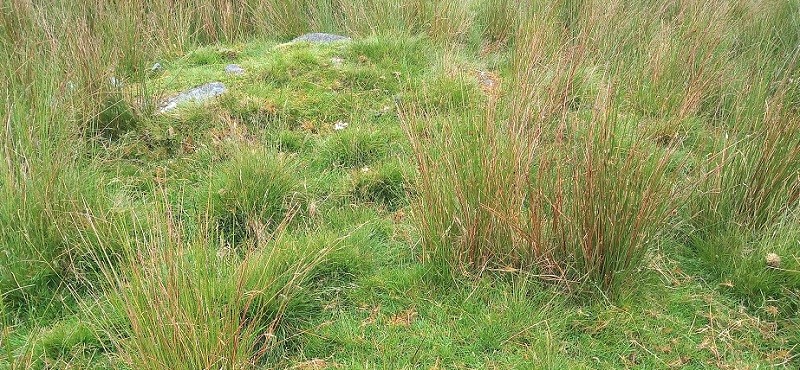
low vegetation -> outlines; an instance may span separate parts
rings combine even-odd
[[[113,2],[6,0],[0,8],[0,369],[517,368],[797,368],[800,340],[800,30],[800,3],[793,1],[643,1],[372,0]],[[163,100],[177,93],[210,82],[223,82],[227,91],[213,99],[160,113]],[[307,32],[332,32],[352,38],[332,43],[290,42]],[[242,67],[242,74],[225,72],[230,63]]]

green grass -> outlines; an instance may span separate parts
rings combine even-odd
[[[203,212],[213,219],[218,231],[225,238],[233,242],[251,236],[273,230],[286,219],[290,212],[296,210],[302,197],[300,190],[300,181],[295,174],[299,167],[286,159],[279,158],[277,153],[269,151],[244,151],[231,160],[220,164],[209,176],[208,191],[206,197],[199,200],[200,204],[207,203],[207,208]]]
[[[797,228],[800,160],[797,1],[734,1],[721,3],[629,1],[449,1],[340,0],[153,3],[7,0],[0,5],[0,293],[0,369],[542,368],[549,369],[638,368],[797,368],[800,342],[800,259]],[[225,82],[228,92],[214,100],[158,115],[159,101],[177,92],[212,81]],[[285,43],[296,36],[311,31],[344,33],[353,40],[327,45]],[[229,62],[245,68],[243,76],[224,73]]]

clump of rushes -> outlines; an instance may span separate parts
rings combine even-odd
[[[705,164],[701,189],[692,203],[694,225],[702,232],[737,227],[752,231],[763,231],[772,227],[782,219],[788,211],[797,207],[800,196],[800,122],[779,103],[782,98],[780,94],[765,104],[762,117],[738,123],[740,134],[734,133],[719,139],[718,151],[709,157]]]
[[[706,271],[720,281],[723,288],[754,307],[765,306],[781,306],[781,312],[792,312],[800,303],[797,299],[800,288],[800,277],[797,273],[796,231],[790,226],[795,224],[800,196],[800,121],[780,103],[785,98],[780,92],[754,111],[764,114],[750,113],[751,120],[742,115],[733,132],[720,136],[716,149],[698,170],[701,183],[690,204],[692,232],[690,239],[691,254]],[[773,266],[765,259],[771,254],[779,258],[783,256],[788,263],[783,266]]]
[[[516,54],[512,66],[515,74],[509,84],[514,99],[505,104],[491,100],[482,112],[465,106],[457,115],[437,118],[418,108],[409,108],[403,116],[420,171],[413,215],[421,232],[425,257],[452,270],[478,274],[488,269],[533,271],[547,278],[564,282],[568,288],[578,291],[597,290],[613,298],[642,265],[652,239],[668,226],[667,221],[681,203],[676,179],[682,172],[674,167],[672,150],[653,154],[633,129],[636,125],[620,115],[611,82],[601,85],[590,111],[574,114],[570,99],[575,93],[575,75],[585,63],[584,48],[580,43],[561,45],[545,29],[518,35]],[[557,66],[553,73],[543,74],[537,70],[542,63]],[[440,132],[429,133],[438,124],[443,128]]]
[[[206,197],[207,211],[216,224],[217,229],[228,241],[235,241],[256,235],[262,232],[272,230],[281,223],[289,212],[299,204],[300,181],[295,177],[296,165],[286,157],[267,150],[259,150],[253,151],[245,150],[235,155],[229,162],[218,167],[210,180]]]
[[[483,0],[476,3],[477,14],[476,18],[476,22],[481,30],[483,38],[490,43],[504,43],[510,41],[513,37],[517,29],[523,8],[523,3],[512,0]]]
[[[446,125],[441,135],[433,139],[426,139],[409,130],[420,172],[413,215],[422,234],[425,257],[459,272],[480,273],[486,269],[525,269],[568,283],[569,288],[582,289],[587,283],[609,295],[617,295],[620,287],[642,264],[650,241],[664,228],[678,203],[673,173],[668,170],[671,155],[648,153],[618,127],[622,122],[609,111],[605,115],[573,122],[588,127],[585,132],[575,132],[570,140],[546,144],[538,142],[539,132],[512,131],[498,123],[491,112],[484,118],[475,113],[464,114]],[[412,113],[405,118],[412,124],[429,122],[423,114]]]
[[[473,273],[489,266],[496,267],[508,264],[518,265],[529,256],[526,251],[515,250],[514,231],[511,224],[491,213],[489,209],[521,212],[524,202],[522,188],[524,177],[511,136],[499,132],[493,121],[489,121],[473,108],[465,107],[455,121],[444,120],[413,108],[403,113],[406,131],[409,135],[419,171],[416,186],[417,199],[413,203],[414,217],[423,239],[423,258],[434,263],[448,265],[454,270]],[[441,131],[431,134],[428,128],[442,126]]]
[[[114,261],[130,224],[130,209],[122,207],[114,209],[111,204],[110,194],[105,190],[97,191],[103,180],[95,173],[86,169],[79,173],[77,169],[55,171],[55,167],[36,167],[34,174],[35,178],[23,179],[0,192],[0,282],[0,299],[7,303],[9,312],[23,312],[29,309],[34,309],[66,290],[82,291],[85,286],[98,278],[100,265]]]
[[[117,348],[121,360],[132,369],[250,369],[263,365],[272,353],[279,352],[289,333],[284,331],[299,324],[285,321],[287,317],[307,318],[307,292],[305,288],[312,270],[326,257],[328,247],[319,243],[287,244],[280,235],[271,241],[257,240],[257,248],[246,254],[226,253],[224,248],[215,251],[212,235],[205,227],[190,239],[184,239],[186,233],[167,211],[166,216],[153,216],[160,219],[159,228],[147,232],[146,237],[133,241],[125,254],[125,263],[118,268],[105,270],[109,291],[109,305],[93,316]],[[102,320],[118,317],[121,312],[125,325]]]
[[[587,126],[587,133],[575,134],[570,143],[557,143],[552,147],[542,148],[527,189],[528,206],[523,238],[536,255],[543,259],[543,273],[565,278],[569,281],[587,282],[611,296],[617,296],[622,286],[641,268],[651,242],[668,226],[668,221],[681,202],[677,178],[681,171],[670,168],[673,152],[661,153],[650,151],[646,145],[642,145],[633,134],[619,129],[625,122],[608,110],[583,121],[579,120],[574,124]]]

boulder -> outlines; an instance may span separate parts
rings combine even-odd
[[[166,100],[158,112],[165,113],[174,110],[180,105],[189,102],[202,103],[218,96],[226,92],[226,88],[224,84],[220,82],[212,82],[188,90],[180,93]]]

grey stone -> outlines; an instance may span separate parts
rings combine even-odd
[[[349,125],[349,123],[341,120],[338,120],[334,125],[333,129],[336,131],[340,131],[346,129]]]
[[[224,84],[220,82],[211,82],[180,93],[166,100],[158,112],[165,113],[174,110],[180,105],[187,102],[202,103],[226,92],[226,88]]]
[[[228,64],[225,68],[225,72],[229,74],[240,75],[244,74],[245,70],[240,66],[236,64]]]
[[[160,72],[163,68],[161,64],[162,63],[157,62],[153,64],[150,69],[150,72],[155,73],[156,73]]]
[[[352,40],[348,37],[339,35],[324,33],[310,33],[298,37],[292,40],[293,43],[300,42],[306,42],[318,44],[325,44],[340,41],[347,41]]]
[[[117,78],[112,76],[109,80],[109,84],[113,87],[116,88],[120,88],[124,85],[123,84],[121,80]]]

